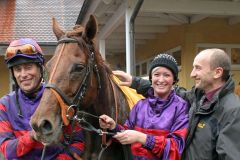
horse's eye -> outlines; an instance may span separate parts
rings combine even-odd
[[[71,70],[71,72],[80,72],[86,67],[82,64],[74,64]]]

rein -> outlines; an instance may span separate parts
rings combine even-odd
[[[117,133],[112,132],[108,132],[101,129],[98,129],[96,128],[88,122],[86,121],[85,117],[87,116],[97,119],[99,119],[104,120],[102,119],[98,116],[82,111],[79,111],[75,114],[77,115],[73,118],[80,123],[82,128],[89,131],[92,131],[100,135],[104,135],[104,134],[113,136]]]
[[[50,76],[49,81],[45,88],[47,88],[51,90],[59,103],[61,110],[61,115],[63,123],[65,126],[69,125],[70,121],[74,121],[72,122],[78,121],[81,125],[82,128],[89,131],[93,131],[102,136],[102,143],[101,147],[102,149],[99,154],[98,159],[99,160],[101,159],[101,156],[104,150],[112,143],[112,139],[106,141],[106,135],[114,135],[117,133],[109,132],[105,130],[98,129],[93,126],[88,122],[86,120],[84,117],[80,118],[79,119],[80,115],[86,115],[99,119],[100,117],[81,111],[80,110],[80,105],[86,93],[88,81],[87,80],[89,79],[91,72],[95,72],[97,77],[98,87],[99,90],[101,88],[100,77],[97,65],[95,63],[94,53],[92,45],[87,44],[88,54],[89,56],[87,65],[85,68],[85,75],[81,83],[80,82],[80,87],[78,88],[72,102],[65,93],[54,84],[52,82],[55,73],[63,52],[65,47],[66,43],[79,43],[78,39],[71,38],[64,36],[66,37],[64,37],[58,41],[58,45],[63,43],[63,45],[57,58],[56,64],[55,64],[51,75]],[[114,94],[115,105],[116,109],[116,124],[118,120],[118,118],[117,120],[118,114],[118,108],[116,92],[114,88],[112,80],[111,80],[109,76],[109,79],[111,83]],[[75,109],[77,109],[76,113]],[[43,155],[45,152],[44,150]]]

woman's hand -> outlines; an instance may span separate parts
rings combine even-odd
[[[138,142],[142,144],[145,144],[146,142],[147,135],[141,132],[140,132],[133,130],[126,130],[122,132],[118,132],[115,136],[112,136],[117,139],[121,144],[130,144]]]
[[[106,115],[101,115],[99,118],[99,123],[101,128],[106,129],[108,129],[112,130],[116,128],[116,124],[114,120],[110,117]]]

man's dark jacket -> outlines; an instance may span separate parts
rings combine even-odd
[[[239,160],[240,158],[240,101],[239,97],[234,94],[234,83],[232,79],[233,78],[229,78],[223,87],[219,90],[215,94],[211,102],[207,103],[204,103],[204,94],[201,90],[193,88],[191,91],[180,92],[180,95],[184,98],[190,103],[191,107],[189,111],[190,122],[188,136],[186,142],[186,147],[182,155],[182,160]],[[149,81],[145,80],[135,77],[131,87],[136,89],[138,93],[144,94],[151,85]]]

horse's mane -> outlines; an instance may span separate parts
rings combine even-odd
[[[83,35],[85,28],[83,26],[79,25],[75,25],[73,28],[73,30],[67,31],[66,31],[65,35],[68,37],[74,37],[79,40],[79,45],[85,50],[87,50],[84,52],[88,58],[89,55],[86,54],[88,49],[87,48],[87,44],[91,44],[93,47],[93,51],[94,49],[96,63],[100,69],[105,71],[109,74],[113,73],[108,63],[105,62],[107,61],[104,61],[100,53],[98,48],[96,46],[96,39],[90,41],[86,39]]]

